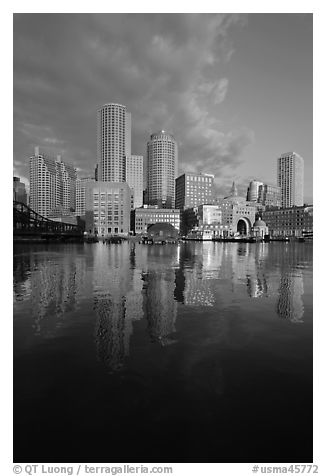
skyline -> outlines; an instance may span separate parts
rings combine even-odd
[[[14,173],[28,184],[28,165],[35,146],[54,155],[60,152],[65,160],[74,164],[80,176],[93,175],[96,162],[96,113],[100,106],[110,101],[125,104],[132,117],[132,154],[146,156],[146,145],[151,133],[164,129],[175,136],[179,149],[179,175],[186,171],[201,171],[214,174],[217,188],[221,195],[229,191],[233,179],[237,182],[240,194],[244,195],[250,180],[257,179],[276,185],[277,156],[293,150],[302,156],[305,164],[304,201],[312,204],[312,14],[188,14],[14,14]]]

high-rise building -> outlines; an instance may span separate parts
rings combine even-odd
[[[189,172],[187,172],[176,179],[176,208],[183,210],[189,208],[197,207],[204,204],[211,204],[213,197],[213,189],[214,175]]]
[[[278,186],[266,184],[263,184],[259,186],[257,203],[259,203],[264,206],[267,207],[281,207],[281,188]]]
[[[131,154],[131,118],[130,114],[126,112],[126,106],[114,103],[109,103],[104,105],[98,110],[97,121],[97,150],[99,169],[99,181],[118,182],[124,182],[126,178],[125,163],[125,156]]]
[[[30,159],[30,205],[33,210],[45,217],[49,215],[51,210],[60,206],[67,210],[74,211],[76,198],[76,181],[77,177],[76,170],[72,165],[62,161],[60,155],[55,159],[39,152],[39,147],[35,147],[34,155]]]
[[[126,159],[126,181],[131,189],[132,201],[132,209],[140,207],[143,205],[143,156],[133,155],[127,155],[125,161]]]
[[[27,206],[27,195],[24,183],[20,182],[20,178],[14,176],[13,179],[13,200],[19,202],[23,203]]]
[[[281,189],[281,199],[283,208],[294,206],[303,206],[303,192],[304,170],[304,161],[302,157],[295,152],[289,152],[281,155],[277,160],[277,179],[278,185]]]
[[[76,182],[76,213],[75,211],[76,216],[84,216],[86,211],[86,207],[85,188],[85,184],[89,182],[95,182],[95,178],[93,177],[86,177],[84,178],[78,178]]]
[[[247,192],[247,201],[250,201],[257,202],[258,198],[259,191],[259,187],[264,184],[261,181],[253,180],[249,183],[249,186]]]
[[[147,175],[148,197],[148,203],[151,205],[157,205],[164,208],[174,208],[175,204],[175,182],[178,166],[178,152],[177,143],[172,135],[162,130],[151,135],[150,140],[147,144]]]

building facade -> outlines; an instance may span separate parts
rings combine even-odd
[[[13,179],[13,200],[19,202],[23,203],[27,206],[27,195],[25,185],[23,182],[21,182],[19,177],[14,176]]]
[[[126,112],[126,106],[114,103],[109,103],[104,105],[98,110],[97,117],[97,159],[99,166],[98,180],[112,182],[124,182],[126,179],[125,160],[125,156],[131,154],[131,118],[130,114]]]
[[[129,235],[130,225],[130,189],[127,183],[111,182],[99,182],[89,182],[85,183],[85,224],[86,232],[92,234],[103,236],[107,236],[113,234],[117,234],[125,236]]]
[[[295,206],[303,206],[303,195],[304,173],[304,161],[302,157],[295,152],[289,152],[281,155],[277,160],[277,183],[281,190],[281,206],[284,208]]]
[[[77,176],[76,169],[70,164],[61,160],[61,155],[55,159],[39,152],[39,148],[35,147],[34,155],[30,159],[30,207],[42,216],[47,217],[51,210],[60,206],[71,211],[75,211],[76,197],[76,182]]]
[[[162,208],[174,208],[175,204],[175,180],[177,175],[178,163],[178,152],[177,143],[172,135],[164,131],[160,131],[152,135],[147,144],[147,178],[148,204],[153,205],[157,205]]]
[[[265,183],[259,186],[258,194],[258,198],[257,202],[265,207],[281,207],[282,202],[281,195],[281,188],[278,186],[266,184]]]
[[[313,206],[294,207],[296,206],[290,208],[265,210],[262,214],[262,218],[266,223],[269,229],[269,233],[271,237],[286,237],[293,238],[312,237],[313,233]]]
[[[202,226],[209,225],[217,225],[222,224],[222,211],[219,205],[200,205],[198,208],[198,216],[199,226],[204,225]]]
[[[176,208],[183,210],[190,208],[197,207],[203,204],[211,204],[213,197],[213,191],[214,175],[210,174],[206,174],[187,172],[176,178]]]
[[[126,180],[131,190],[131,209],[142,207],[143,203],[143,156],[137,155],[127,155],[125,159],[126,161]]]
[[[172,225],[176,230],[180,231],[180,210],[176,209],[168,209],[166,208],[162,209],[155,206],[148,206],[144,205],[144,207],[135,209],[133,213],[133,217],[132,221],[133,225],[133,231],[137,234],[142,234],[147,232],[148,225],[159,223],[168,223]]]
[[[85,184],[89,182],[94,182],[96,181],[94,177],[86,177],[84,178],[77,178],[76,185],[76,208],[75,215],[78,216],[84,216],[86,212],[86,203],[85,188]]]

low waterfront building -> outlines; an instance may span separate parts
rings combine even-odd
[[[313,232],[313,206],[304,206],[298,207],[294,206],[289,208],[273,209],[265,210],[262,214],[262,218],[266,223],[269,229],[270,237],[292,237],[301,238],[307,236],[312,236]]]
[[[176,209],[163,209],[156,206],[152,206],[144,205],[144,207],[139,208],[135,209],[132,213],[132,230],[137,234],[147,233],[148,225],[159,223],[168,223],[172,225],[176,230],[180,231],[180,210]]]
[[[130,188],[126,182],[104,182],[98,181],[85,183],[85,204],[86,209],[85,213],[86,231],[91,234],[98,234],[104,236],[115,234],[126,236],[129,234],[130,226]]]
[[[268,227],[264,221],[259,218],[258,218],[253,225],[252,232],[251,234],[253,237],[262,239],[266,236],[264,235],[268,235]]]

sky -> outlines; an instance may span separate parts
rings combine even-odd
[[[307,204],[313,202],[313,14],[212,14],[148,14],[107,13],[103,14],[15,14],[13,23],[13,133],[14,171],[27,185],[29,160],[37,144],[48,155],[62,154],[62,159],[76,166],[79,177],[93,175],[96,162],[96,117],[98,108],[105,103],[114,102],[125,104],[132,117],[132,153],[146,157],[146,145],[151,133],[163,129],[173,134],[178,144],[179,154],[179,172],[196,171],[214,174],[217,194],[225,195],[236,180],[240,196],[244,195],[250,180],[255,179],[276,185],[276,157],[292,150],[303,156],[305,166],[304,199]]]

